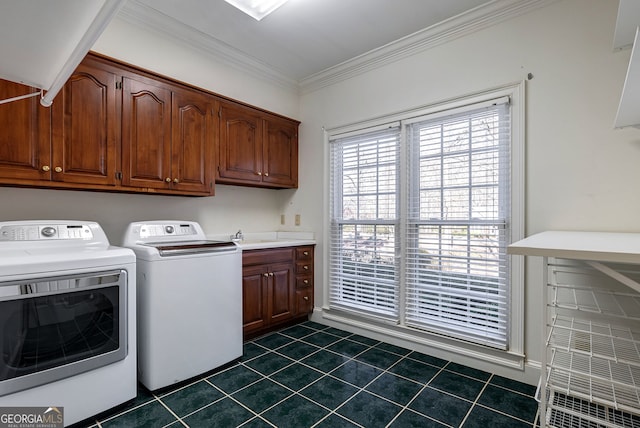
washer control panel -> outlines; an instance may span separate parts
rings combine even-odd
[[[188,236],[197,235],[198,232],[192,223],[167,223],[165,224],[158,223],[154,224],[140,224],[138,233],[140,238],[160,237],[167,236]]]
[[[88,225],[80,224],[41,224],[35,225],[32,224],[28,225],[9,225],[0,227],[0,241],[28,241],[51,240],[88,240],[93,239],[93,233],[91,229]]]

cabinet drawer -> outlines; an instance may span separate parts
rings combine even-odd
[[[302,290],[296,290],[296,312],[298,315],[311,313],[313,309],[313,289],[304,289]]]
[[[313,272],[313,262],[309,261],[299,261],[297,262],[296,263],[296,274],[308,274]]]
[[[276,249],[254,250],[243,252],[243,265],[266,264],[280,262],[291,262],[293,258],[293,248],[278,248]]]
[[[304,276],[297,276],[296,279],[296,288],[301,288],[312,287],[313,285],[313,276],[311,275],[306,275]]]
[[[308,260],[312,260],[313,256],[313,247],[309,246],[304,246],[306,247],[297,247],[296,250],[296,260],[299,261]]]

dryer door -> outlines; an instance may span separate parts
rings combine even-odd
[[[127,274],[124,270],[78,275],[64,276],[0,284],[0,396],[50,382],[100,367],[122,359],[127,355],[126,299]]]

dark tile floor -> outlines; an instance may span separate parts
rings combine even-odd
[[[247,427],[425,427],[510,427],[536,427],[537,404],[534,399],[535,387],[517,382],[495,375],[312,322],[307,322],[246,342],[242,360],[225,369],[169,391],[153,394],[140,387],[138,397],[124,407],[81,424],[92,427]]]

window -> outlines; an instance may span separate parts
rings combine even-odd
[[[505,247],[521,234],[523,219],[519,213],[515,215],[511,202],[513,191],[522,192],[522,164],[515,172],[512,166],[513,150],[512,99],[500,93],[469,103],[461,102],[451,108],[393,116],[400,121],[360,130],[330,133],[329,310],[346,311],[363,319],[371,318],[412,330],[420,330],[502,350],[510,350],[512,317],[520,317],[521,308],[515,307],[512,293],[521,298],[521,281],[515,280]],[[521,153],[521,140],[516,136],[516,152]]]
[[[331,175],[335,181],[333,188],[331,215],[330,276],[331,283],[330,300],[331,306],[366,313],[386,319],[398,320],[398,288],[397,238],[399,222],[398,207],[398,174],[400,130],[396,127],[347,136],[333,140],[331,146]]]
[[[510,132],[508,100],[502,102],[441,118],[423,120],[407,125],[407,142],[409,149],[409,202],[405,264],[407,273],[406,290],[407,296],[406,319],[408,325],[506,349],[507,342],[508,267],[506,250],[509,222],[509,156]]]

